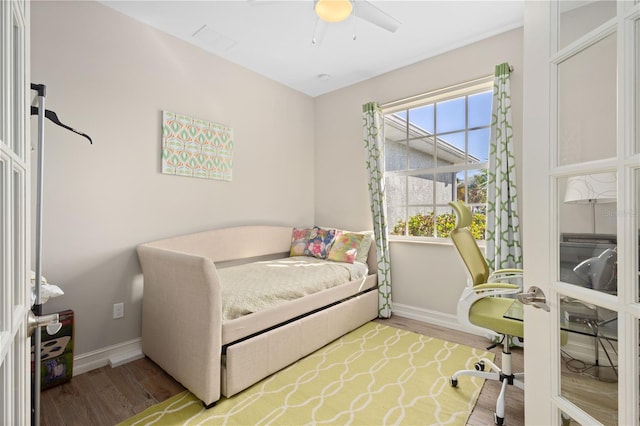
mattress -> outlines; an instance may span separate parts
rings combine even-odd
[[[223,321],[231,320],[260,311],[269,309],[281,304],[309,295],[366,277],[368,272],[367,265],[359,262],[353,264],[329,261],[305,256],[298,256],[280,259],[264,261],[218,269],[217,273],[219,278],[222,298],[222,311]]]

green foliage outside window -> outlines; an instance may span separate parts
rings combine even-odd
[[[434,212],[427,212],[429,213],[416,215],[410,217],[408,223],[408,235],[413,236],[434,236]],[[437,232],[435,236],[441,238],[448,238],[455,225],[456,218],[454,213],[439,214],[435,219],[435,224]],[[469,228],[475,239],[480,240],[484,240],[485,236],[486,220],[486,214],[479,212],[472,214],[472,222]],[[397,235],[405,235],[405,226],[407,225],[405,221],[400,221],[393,227],[392,234]]]
[[[471,177],[466,187],[463,180],[457,179],[457,200],[465,200],[469,203],[478,204],[482,203],[483,204],[487,202],[487,194],[488,176],[487,169],[483,169]]]

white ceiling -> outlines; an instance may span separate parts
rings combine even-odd
[[[214,1],[140,1],[106,0],[102,3],[136,19],[299,91],[314,97],[347,86],[523,25],[524,0],[483,1],[440,0],[406,1],[371,1],[374,5],[401,22],[400,29],[392,33],[354,16],[340,23],[328,24],[322,43],[318,45],[311,42],[316,18],[313,9],[314,0],[282,1],[254,0]]]

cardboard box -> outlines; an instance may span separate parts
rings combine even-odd
[[[41,388],[42,390],[70,381],[73,374],[74,323],[74,314],[72,310],[66,310],[58,313],[62,327],[56,334],[50,336],[47,332],[46,327],[41,328],[41,351],[40,355],[41,369]],[[34,348],[32,344],[31,350],[32,370],[32,377],[35,371],[34,358]]]

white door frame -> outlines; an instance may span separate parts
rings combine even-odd
[[[30,160],[28,115],[29,71],[29,2],[22,0],[0,1],[0,58],[2,65],[0,72],[0,90],[2,97],[0,108],[0,205],[2,213],[0,217],[0,376],[1,380],[0,399],[0,424],[30,424],[30,344],[27,335],[26,320],[30,307],[27,267],[30,256],[29,244],[30,212]]]
[[[558,2],[525,2],[524,59],[525,64],[523,154],[523,241],[525,288],[535,285],[545,292],[551,313],[525,306],[525,424],[561,425],[560,409],[582,424],[599,424],[594,418],[560,395],[560,363],[559,296],[571,296],[616,311],[618,315],[618,424],[639,424],[638,396],[639,380],[638,356],[640,309],[638,301],[638,195],[637,176],[640,172],[640,160],[637,123],[638,107],[638,48],[640,29],[640,5],[630,1],[618,1],[617,16],[589,33],[583,39],[595,39],[614,31],[617,35],[617,64],[610,64],[617,70],[617,153],[615,157],[583,163],[562,166],[557,164],[557,122],[555,77],[559,62],[589,44],[589,40],[575,42],[560,51],[556,50],[557,16]],[[557,181],[576,172],[582,174],[605,170],[617,171],[618,295],[613,296],[558,281],[559,229]]]

